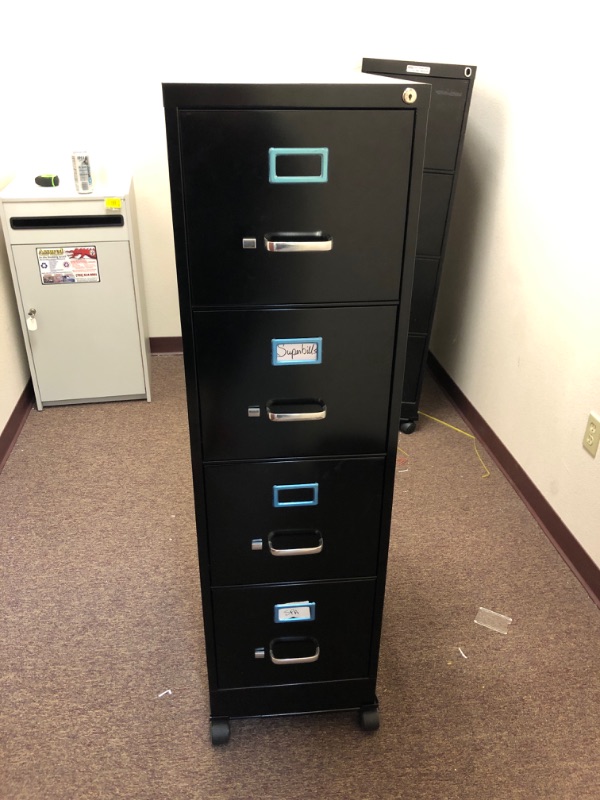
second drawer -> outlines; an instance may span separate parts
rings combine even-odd
[[[376,574],[384,465],[384,458],[267,462],[247,464],[210,465],[205,468],[206,505],[212,581],[214,586],[371,576]]]

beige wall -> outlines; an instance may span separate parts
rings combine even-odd
[[[584,77],[592,73],[593,42],[584,30],[569,38],[568,29],[570,18],[555,19],[550,30],[552,43],[560,40],[560,55],[537,36],[534,46],[520,48],[502,62],[493,48],[483,63],[473,100],[451,238],[437,310],[431,349],[593,559],[600,565],[600,456],[593,460],[581,445],[589,411],[600,415],[600,346],[599,259],[594,235],[598,229],[600,172],[596,155],[598,127],[590,82]],[[537,27],[531,19],[528,30],[532,40]]]
[[[68,176],[68,155],[75,146],[89,149],[98,174],[124,166],[136,181],[150,336],[176,336],[179,330],[160,81],[206,81],[255,75],[267,80],[358,68],[363,56],[477,64],[478,70],[448,264],[441,293],[432,347],[438,358],[517,459],[591,556],[600,564],[600,457],[593,461],[580,447],[588,410],[600,411],[598,259],[592,238],[598,209],[594,186],[598,186],[591,55],[597,49],[588,20],[590,6],[577,0],[565,8],[508,0],[500,6],[471,1],[390,4],[387,0],[351,6],[307,0],[300,5],[270,1],[247,4],[191,4],[178,0],[141,14],[139,4],[123,2],[116,8],[58,0],[32,9],[23,3],[1,12],[0,85],[3,119],[0,129],[0,173],[57,169]],[[15,313],[1,310],[0,351],[9,362],[0,392],[0,429],[25,380]],[[0,303],[11,306],[5,260],[0,261]]]
[[[0,432],[2,431],[26,385],[29,375],[26,356],[19,321],[17,316],[14,290],[2,232],[0,228]],[[4,186],[12,176],[8,174],[3,180],[0,176],[0,189]]]

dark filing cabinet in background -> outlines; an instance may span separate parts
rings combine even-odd
[[[432,92],[428,126],[416,260],[405,377],[400,418],[400,430],[405,433],[413,433],[416,424],[434,314],[449,229],[452,204],[455,191],[476,68],[472,66],[364,58],[362,64],[362,72],[404,79],[422,80],[432,85]]]
[[[229,740],[231,718],[355,709],[365,730],[379,727],[376,686],[400,408],[430,86],[357,74],[351,83],[266,85],[163,84],[190,431],[213,744]]]

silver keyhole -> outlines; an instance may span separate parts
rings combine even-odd
[[[415,89],[411,87],[404,90],[403,94],[403,98],[404,102],[408,104],[412,104],[416,101],[417,97],[417,93]]]

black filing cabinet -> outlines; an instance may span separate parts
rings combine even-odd
[[[365,58],[362,67],[364,72],[405,79],[410,78],[423,80],[432,85],[432,91],[428,125],[417,248],[406,370],[400,419],[400,430],[405,433],[413,433],[418,417],[419,404],[445,250],[449,232],[451,212],[461,158],[464,137],[476,70],[475,66],[374,59]]]
[[[365,730],[378,727],[378,705],[375,691],[396,456],[397,430],[408,329],[430,85],[361,76],[349,84],[163,84],[188,406],[213,743],[229,740],[230,718],[355,709]]]

